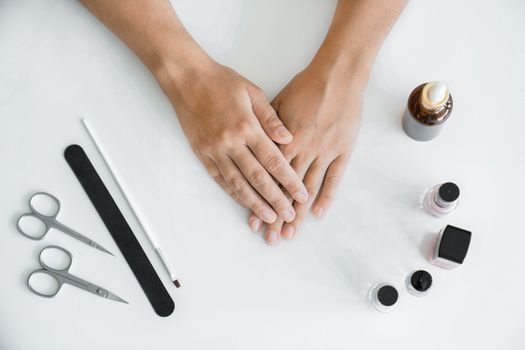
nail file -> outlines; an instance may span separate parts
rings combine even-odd
[[[165,317],[171,315],[175,307],[174,302],[161,281],[137,239],[102,180],[83,149],[78,145],[70,145],[65,150],[64,157],[75,174],[119,248],[155,311],[160,316]]]

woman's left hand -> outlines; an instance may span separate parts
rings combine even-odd
[[[329,74],[310,66],[294,77],[271,103],[284,124],[293,134],[293,141],[289,144],[280,146],[281,151],[303,182],[309,194],[307,203],[302,204],[297,202],[293,204],[296,214],[294,221],[283,224],[282,218],[278,218],[274,223],[267,225],[264,236],[267,243],[274,246],[283,236],[289,240],[296,234],[310,207],[316,217],[321,217],[328,208],[334,197],[352,150],[359,126],[362,106],[362,96],[364,87],[351,79],[333,74]],[[252,213],[248,220],[250,228],[255,231],[260,229],[262,222]]]

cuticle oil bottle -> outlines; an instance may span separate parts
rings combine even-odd
[[[447,87],[444,83],[437,81],[421,84],[413,90],[408,99],[407,108],[404,114],[402,122],[403,128],[408,136],[418,141],[428,141],[434,139],[441,131],[445,122],[447,121],[451,114],[453,106],[453,99]]]

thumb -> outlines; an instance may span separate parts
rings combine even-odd
[[[253,111],[265,132],[274,142],[281,144],[287,144],[292,143],[293,137],[289,130],[284,125],[262,91],[258,91],[252,95],[252,107]]]

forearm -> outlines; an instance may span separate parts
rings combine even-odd
[[[310,66],[319,71],[327,78],[334,76],[353,79],[354,83],[361,87],[365,87],[374,60],[386,36],[404,8],[406,0],[339,0],[332,23],[323,43],[314,58]]]
[[[168,0],[143,0],[123,1],[81,0],[81,3],[123,41],[143,62],[160,82],[163,75],[169,74],[172,79],[200,63],[204,64],[211,60],[186,31]]]

